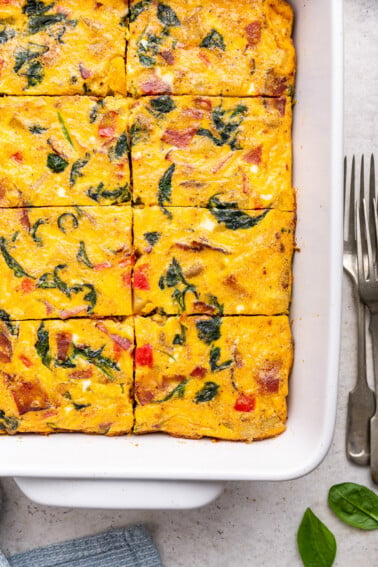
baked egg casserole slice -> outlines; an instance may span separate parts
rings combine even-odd
[[[199,0],[167,0],[162,1],[132,0],[129,13],[130,31],[127,59],[127,81],[128,91],[131,95],[178,94],[247,96],[272,96],[291,95],[293,90],[295,65],[295,53],[291,37],[293,18],[292,8],[284,0],[239,0],[235,2],[220,0],[216,2]]]
[[[284,97],[267,99],[261,98],[241,98],[161,95],[157,97],[145,97],[132,102],[129,121],[132,146],[132,156],[134,199],[148,205],[159,205],[163,198],[169,206],[206,206],[210,197],[216,193],[221,193],[226,201],[235,201],[243,209],[275,208],[291,211],[295,210],[295,199],[291,181],[291,123],[292,119],[291,100]]]
[[[31,433],[48,433],[67,431],[115,435],[129,433],[133,425],[133,408],[132,395],[134,338],[133,323],[130,318],[122,321],[78,319],[66,321],[25,321],[17,323],[2,319],[0,325],[0,434]]]
[[[6,312],[12,320],[101,316],[128,315],[132,313],[131,290],[132,245],[131,240],[131,207],[110,207],[2,209],[0,215],[0,310]]]
[[[222,439],[248,441],[274,436],[284,431],[287,413],[286,398],[288,391],[288,378],[292,364],[293,348],[289,322],[287,316],[269,317],[192,317],[149,318],[137,317],[135,322],[136,338],[135,365],[135,391],[136,403],[134,432],[138,434],[162,431],[175,436],[192,438],[211,437]]]
[[[130,204],[131,198],[127,132],[127,117],[128,101],[119,97],[107,97],[103,99],[84,96],[62,97],[0,97],[0,136],[1,142],[0,207],[39,206],[96,205]]]
[[[163,210],[157,207],[134,209],[134,242],[137,258],[133,275],[134,313],[149,314],[158,309],[169,315],[184,313],[193,314],[201,313],[235,315],[269,315],[287,313],[290,301],[292,276],[291,271],[295,214],[271,209],[256,211],[244,211],[238,208],[228,208],[216,195],[210,202],[209,209],[177,207]]]
[[[92,0],[60,0],[56,2],[29,0],[12,0],[0,2],[0,58],[1,62],[0,85],[0,93],[17,95],[30,94],[62,95],[79,94],[91,94],[101,96],[109,94],[124,94],[126,90],[125,55],[126,45],[126,24],[127,0],[106,0],[106,2],[96,2]]]

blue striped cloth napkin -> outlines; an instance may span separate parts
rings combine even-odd
[[[119,529],[97,535],[74,540],[37,549],[7,558],[0,552],[0,567],[163,567],[158,552],[147,531],[141,526],[132,526],[126,529]]]

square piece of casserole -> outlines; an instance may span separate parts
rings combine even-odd
[[[133,406],[132,399],[134,330],[131,318],[123,321],[78,319],[67,321],[25,321],[17,323],[4,319],[4,313],[0,312],[0,433],[50,433],[58,431],[72,431],[113,435],[130,433],[133,423]]]
[[[127,117],[128,101],[119,97],[109,97],[102,99],[84,96],[67,97],[0,97],[0,151],[1,159],[0,182],[0,207],[37,206],[100,205],[126,204],[131,202],[130,179],[127,146]]]
[[[5,311],[13,320],[99,316],[118,316],[131,314],[131,276],[132,256],[131,233],[132,215],[130,207],[109,207],[2,209],[0,216],[0,310]]]
[[[209,199],[215,194],[222,194],[223,200],[236,202],[243,209],[277,208],[292,211],[296,208],[291,178],[291,121],[292,117],[291,98],[241,98],[162,95],[158,97],[144,97],[130,104],[130,128],[132,147],[133,186],[134,200],[149,205],[159,205],[167,189],[168,177],[170,182],[169,193],[165,202],[171,206],[207,206]]]
[[[162,1],[132,0],[129,14],[130,34],[127,56],[127,90],[131,95],[176,94],[247,96],[272,96],[291,95],[294,83],[295,53],[291,37],[293,18],[292,8],[283,0],[238,0],[234,3],[227,0],[212,1],[208,0],[166,0]]]
[[[223,439],[248,441],[274,436],[284,431],[286,418],[286,398],[288,390],[288,378],[292,363],[293,349],[289,322],[287,316],[269,317],[234,317],[214,318],[205,316],[195,317],[145,318],[137,317],[135,322],[136,338],[135,367],[135,391],[136,401],[134,433],[142,433],[163,431],[179,437],[198,438],[205,436]]]
[[[60,0],[56,2],[28,0],[1,1],[0,8],[0,32],[1,36],[0,53],[1,64],[0,87],[0,94],[66,95],[75,94],[91,94],[101,96],[109,94],[126,94],[125,60],[126,40],[125,16],[127,9],[127,0],[106,0],[106,2],[96,2],[92,0]]]
[[[148,314],[159,308],[169,315],[182,313],[195,314],[201,313],[235,315],[269,315],[287,313],[291,294],[291,264],[293,249],[295,214],[271,209],[255,211],[245,211],[221,202],[217,196],[211,200],[210,209],[182,207],[163,209],[156,207],[134,208],[134,244],[137,258],[133,275],[134,313]]]

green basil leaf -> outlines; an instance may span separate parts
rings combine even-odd
[[[257,216],[251,216],[239,209],[237,203],[231,202],[225,203],[220,201],[216,194],[209,200],[207,206],[219,223],[224,223],[227,228],[231,230],[248,229],[253,227],[263,220],[270,210],[267,209]]]
[[[37,340],[34,346],[38,354],[41,359],[43,364],[48,368],[50,367],[51,359],[49,352],[50,347],[49,346],[49,332],[45,328],[43,320],[38,328],[37,335]]]
[[[327,528],[311,510],[310,508],[307,508],[297,533],[297,541],[298,547],[303,563],[305,567],[332,567],[336,554],[337,547],[335,538],[331,531]]]
[[[221,335],[221,324],[222,322],[220,318],[209,318],[211,319],[197,320],[196,323],[197,333],[200,340],[202,340],[205,344],[209,345],[216,341],[220,339]]]
[[[7,243],[4,237],[0,237],[0,251],[7,265],[14,273],[15,277],[19,278],[26,277],[32,279],[36,278],[26,272],[23,268],[11,255],[7,249]]]
[[[162,95],[160,96],[152,99],[150,103],[151,107],[156,113],[161,114],[166,114],[172,111],[175,107],[175,105],[173,99],[168,95]]]
[[[157,12],[157,16],[160,22],[164,25],[168,27],[175,26],[181,26],[180,21],[177,16],[174,10],[169,6],[159,2]]]
[[[163,211],[166,215],[170,217],[171,213],[165,208],[165,203],[170,203],[171,199],[172,187],[172,180],[173,174],[175,170],[175,164],[172,164],[165,172],[161,178],[159,182],[158,191],[158,202]]]
[[[48,154],[47,163],[47,167],[55,173],[60,173],[64,171],[67,167],[69,164],[69,162],[57,154],[55,153],[50,153]]]
[[[223,36],[216,30],[212,29],[209,33],[202,41],[200,44],[200,47],[205,48],[217,48],[225,52],[226,48]]]
[[[211,401],[217,394],[219,389],[219,385],[213,382],[209,381],[204,384],[203,388],[196,393],[195,399],[195,403],[201,403]]]
[[[359,484],[351,483],[341,483],[330,488],[328,496],[328,503],[332,511],[344,522],[354,527],[364,530],[373,530],[378,529],[378,495],[366,487]]]

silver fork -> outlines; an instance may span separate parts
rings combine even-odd
[[[360,298],[367,306],[370,312],[370,329],[372,340],[376,400],[378,396],[378,268],[377,263],[378,223],[377,200],[375,190],[375,175],[374,158],[372,154],[370,164],[370,178],[368,191],[362,191],[356,208],[357,271],[358,275],[358,287]],[[374,482],[378,485],[378,402],[375,413],[370,421],[370,461],[371,475]]]
[[[375,411],[375,395],[367,383],[366,360],[366,326],[365,322],[366,310],[365,305],[359,301],[358,288],[356,234],[356,212],[355,169],[355,157],[353,156],[351,169],[350,184],[347,183],[347,159],[344,160],[344,244],[343,267],[352,279],[356,301],[357,311],[358,344],[357,353],[358,360],[356,384],[349,394],[348,403],[346,445],[346,452],[349,459],[357,465],[368,465],[370,457],[370,442],[369,421]],[[364,161],[362,156],[360,182],[360,194],[364,192]]]

